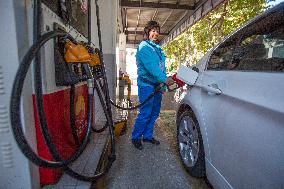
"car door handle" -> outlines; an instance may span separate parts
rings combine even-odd
[[[200,84],[195,84],[195,86],[199,87],[203,90],[208,92],[208,94],[214,94],[218,95],[222,93],[223,92],[219,89],[217,84],[204,85]]]

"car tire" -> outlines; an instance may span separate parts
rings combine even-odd
[[[204,152],[202,136],[200,130],[198,122],[193,112],[189,111],[190,110],[186,110],[182,113],[181,113],[177,120],[177,141],[179,153],[180,158],[185,168],[191,176],[200,178],[206,176],[205,167],[205,156]]]

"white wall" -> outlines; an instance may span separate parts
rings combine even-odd
[[[39,183],[38,168],[29,162],[20,151],[14,139],[11,129],[9,110],[11,92],[14,79],[19,63],[29,46],[28,31],[27,27],[28,23],[27,16],[25,10],[29,8],[28,0],[26,6],[24,1],[2,1],[0,3],[0,21],[1,25],[0,30],[0,42],[4,45],[0,52],[1,61],[0,70],[0,90],[0,153],[0,188],[14,189],[23,188],[40,188]],[[22,95],[22,105],[23,115],[27,119],[22,120],[25,133],[32,147],[36,150],[35,139],[33,112],[32,103],[31,74],[28,72]],[[20,27],[21,31],[17,31]]]

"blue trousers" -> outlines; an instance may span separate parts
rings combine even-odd
[[[159,115],[161,106],[162,95],[163,94],[159,92],[152,98],[143,106],[139,108],[139,112],[132,130],[132,140],[141,139],[143,135],[144,140],[145,139],[152,139],[153,137],[153,130],[155,123],[155,122]],[[139,101],[140,103],[144,101],[153,91],[154,93],[154,87],[150,86],[138,86],[138,93]]]

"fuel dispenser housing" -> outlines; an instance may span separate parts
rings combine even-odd
[[[12,134],[9,119],[9,104],[10,92],[16,71],[25,54],[36,41],[32,39],[33,31],[33,13],[35,5],[33,0],[25,1],[0,1],[0,9],[2,14],[1,19],[7,26],[1,28],[1,41],[5,44],[7,48],[0,52],[3,59],[0,68],[0,94],[1,98],[0,113],[0,146],[1,150],[0,159],[2,160],[0,166],[0,172],[4,173],[0,179],[1,187],[8,188],[38,188],[42,185],[56,183],[62,174],[62,170],[58,169],[52,171],[49,169],[40,168],[40,175],[37,173],[39,168],[33,164],[23,155]],[[63,70],[69,70],[70,75],[65,75],[56,68],[54,57],[58,57],[54,51],[56,48],[55,41],[49,40],[41,49],[41,67],[44,110],[45,110],[48,124],[52,136],[58,137],[58,144],[62,145],[62,147],[57,146],[62,159],[66,158],[76,147],[75,143],[71,136],[69,115],[70,109],[69,102],[70,89],[69,84],[76,84],[75,90],[76,94],[75,99],[75,113],[81,118],[74,121],[78,124],[79,135],[84,130],[87,100],[86,99],[87,85],[86,87],[85,76],[78,78],[76,74],[77,68],[70,67],[66,68],[66,64],[60,64]],[[33,70],[30,69],[27,75],[23,92],[21,98],[21,108],[20,112],[23,123],[23,129],[25,137],[34,152],[43,156],[43,158],[52,159],[45,145],[40,132],[37,114],[33,84],[34,80]],[[74,18],[68,25],[68,15],[64,12],[64,18],[62,18],[56,6],[60,0],[42,0],[41,8],[42,14],[41,35],[48,33],[54,29],[54,22],[61,27],[78,41],[87,43],[87,32],[86,18],[83,23],[84,28],[77,28],[78,24]],[[106,53],[104,59],[108,64],[110,83],[114,83],[115,79],[115,50],[115,44],[111,41],[116,38],[111,37],[107,39],[103,39],[104,49]],[[115,11],[111,14],[103,14],[105,18],[100,22],[104,23],[103,28],[107,24],[116,22],[116,18],[112,17]],[[101,5],[103,9],[119,5],[114,1],[106,1]],[[94,70],[101,71],[98,62],[98,58],[95,54],[93,58]],[[103,114],[102,107],[96,105],[96,110],[93,117]],[[107,35],[116,36],[116,30],[107,30]],[[92,0],[92,11],[96,7]],[[59,73],[58,76],[65,76],[58,79],[55,72]],[[89,16],[84,13],[80,13],[81,16]],[[91,30],[96,30],[95,24]],[[96,94],[94,101],[99,98]],[[111,43],[105,43],[104,41],[110,41]],[[114,91],[113,86],[109,90]],[[65,131],[70,134],[64,135]],[[93,37],[96,33],[93,31]],[[91,41],[97,44],[97,41]],[[81,1],[73,1],[77,3]],[[78,23],[82,22],[78,19]]]
[[[70,123],[70,91],[71,93],[70,85],[75,85],[75,96],[74,100],[75,114],[75,129],[80,143],[87,129],[87,103],[88,94],[86,82],[87,77],[81,65],[83,63],[91,61],[91,58],[86,48],[81,45],[78,45],[67,39],[55,38],[52,43],[47,43],[43,51],[44,56],[42,60],[43,73],[45,82],[43,98],[44,108],[46,115],[46,119],[49,131],[57,151],[62,159],[66,159],[72,155],[77,149],[77,145],[71,130]],[[33,95],[33,103],[35,123],[37,144],[38,155],[48,160],[53,160],[53,159],[45,143],[40,128],[36,103],[35,95]],[[52,169],[39,167],[40,183],[42,185],[54,184],[58,182],[63,173],[63,169]],[[70,31],[66,24],[61,22],[57,19],[54,19],[53,14],[44,4],[43,15],[43,23],[50,28],[67,32]],[[81,57],[74,57],[71,51],[75,48],[79,48],[79,52]],[[72,30],[69,34],[75,36],[81,35],[76,30]],[[76,40],[87,41],[83,34]],[[93,113],[93,124],[95,121],[95,113]],[[54,61],[47,60],[52,56]],[[47,70],[54,70],[54,72],[50,72]],[[55,82],[50,82],[51,79]]]

